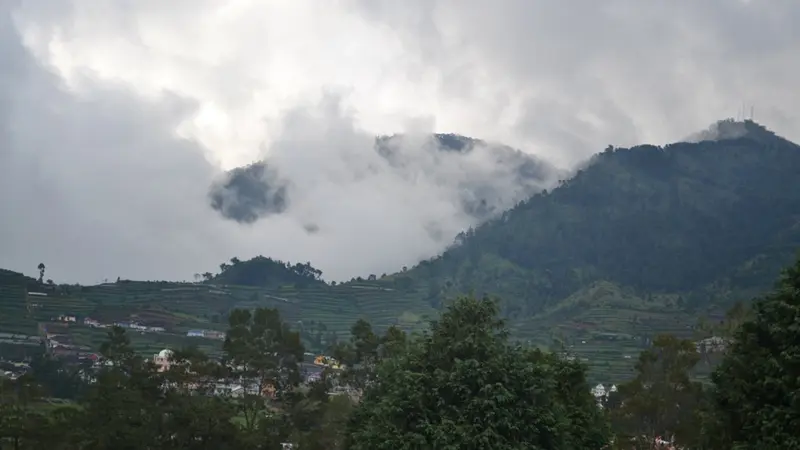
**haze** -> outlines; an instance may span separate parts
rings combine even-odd
[[[312,261],[330,281],[396,270],[441,252],[457,233],[477,222],[457,206],[465,176],[493,177],[500,188],[508,168],[484,151],[464,165],[409,149],[413,172],[375,170],[374,138],[377,134],[448,132],[509,144],[566,170],[608,145],[663,144],[687,136],[752,105],[756,119],[790,140],[800,139],[800,93],[796,80],[800,67],[800,3],[788,0],[642,2],[637,0],[535,2],[531,0],[418,0],[156,1],[0,0],[0,267],[32,273],[41,261],[56,282],[96,282],[105,279],[188,279],[234,256],[244,259],[260,254],[292,261]],[[286,212],[247,225],[224,219],[208,205],[208,188],[226,170],[266,158],[295,183],[307,187]]]

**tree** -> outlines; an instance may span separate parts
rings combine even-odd
[[[44,416],[30,408],[30,404],[40,396],[41,391],[32,378],[26,375],[14,381],[0,378],[0,448],[5,448],[4,443],[9,441],[14,449],[36,448],[44,443],[41,438],[43,434],[40,428],[44,423]]]
[[[586,377],[587,373],[587,367],[577,361],[572,361],[559,357],[557,353],[545,352],[538,349],[529,349],[527,353],[527,359],[532,364],[548,366],[555,380],[555,390],[558,401],[565,407],[570,430],[578,431],[567,434],[565,448],[572,449],[596,449],[601,448],[608,443],[611,430],[609,424],[597,404],[595,398],[589,394]]]
[[[37,267],[39,271],[39,283],[43,283],[46,267],[44,263],[39,263],[39,264]]]
[[[169,370],[164,373],[164,378],[169,389],[165,390],[165,397],[161,411],[163,419],[162,427],[168,437],[168,444],[161,448],[180,449],[232,449],[243,448],[239,445],[236,426],[233,421],[236,415],[236,406],[225,397],[209,395],[214,393],[216,381],[222,378],[222,367],[194,346],[178,350],[172,354]]]
[[[702,391],[700,384],[690,381],[690,372],[700,359],[693,341],[679,339],[670,335],[661,335],[654,339],[652,348],[642,352],[636,365],[636,377],[629,382],[620,386],[617,395],[611,394],[608,404],[618,440],[622,441],[633,440],[639,448],[650,448],[654,439],[659,436],[666,440],[673,439],[678,445],[690,445],[695,443],[699,432],[698,415]]]
[[[711,376],[715,386],[712,392],[712,415],[708,433],[716,437],[715,448],[800,448],[800,436],[797,432],[800,422],[800,377],[800,270],[800,257],[794,265],[785,270],[774,290],[754,303],[751,317],[743,321],[735,332],[727,354]]]
[[[244,397],[239,403],[245,422],[245,427],[250,433],[255,432],[266,408],[265,394],[273,388],[278,396],[296,386],[300,380],[298,364],[302,359],[304,350],[299,333],[291,330],[281,319],[279,312],[275,309],[258,308],[254,312],[238,309],[231,312],[229,318],[229,327],[223,347],[226,354],[226,364],[231,370],[230,378],[237,379],[255,380],[254,390],[246,385]]]
[[[380,337],[375,334],[370,323],[363,319],[359,319],[351,328],[350,332],[351,336],[350,341],[336,344],[333,348],[333,356],[340,362],[345,365],[346,369],[341,376],[343,382],[358,390],[364,389],[374,376],[374,370],[378,360],[378,350],[381,343]]]
[[[329,395],[330,383],[327,377],[323,376],[321,380],[312,383],[305,393],[296,393],[295,400],[287,409],[287,418],[291,425],[292,430],[288,438],[289,442],[295,443],[299,448],[309,450],[334,450],[343,448],[346,440],[347,421],[354,406],[349,397],[345,395]]]
[[[113,327],[108,333],[108,340],[101,345],[101,353],[107,363],[96,376],[97,380],[91,387],[86,398],[77,428],[81,449],[98,450],[110,448],[121,449],[153,448],[168,435],[163,426],[162,408],[164,403],[163,380],[153,365],[145,361],[135,353],[123,328]]]
[[[386,359],[402,355],[407,350],[408,338],[405,332],[398,327],[393,325],[388,328],[381,341],[381,347],[379,350],[379,358]]]
[[[203,272],[205,273],[201,274],[202,278],[206,281],[210,281],[213,279],[214,275],[210,272]]]
[[[80,377],[78,369],[72,365],[65,363],[62,359],[54,358],[44,352],[43,354],[34,356],[30,363],[30,374],[46,396],[64,399],[77,399],[85,390],[86,384]]]
[[[318,269],[313,267],[310,262],[306,262],[305,264],[301,263],[297,263],[294,265],[289,267],[290,270],[302,279],[315,280],[321,279],[322,271]]]
[[[412,449],[422,448],[497,449],[566,449],[570,443],[578,442],[578,434],[604,434],[572,424],[570,408],[577,406],[579,402],[566,403],[558,392],[559,380],[555,375],[552,363],[537,361],[527,349],[509,344],[507,331],[502,321],[497,319],[497,304],[487,299],[462,298],[455,301],[438,321],[432,323],[431,331],[410,343],[407,351],[393,358],[386,359],[378,365],[376,382],[367,389],[360,405],[354,412],[349,424],[348,447],[353,450]],[[585,379],[574,393],[585,397],[582,402],[597,410],[596,405],[587,399],[590,394]],[[600,438],[597,443],[583,448],[600,449],[608,440]]]

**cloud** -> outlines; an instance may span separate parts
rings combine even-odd
[[[793,25],[800,17],[800,4],[794,1],[680,0],[666,4],[630,0],[547,2],[508,0],[497,2],[478,0],[414,0],[400,3],[387,0],[350,0],[350,5],[369,21],[378,21],[391,28],[408,47],[423,49],[424,65],[442,76],[455,91],[472,98],[493,90],[496,102],[516,126],[505,129],[504,141],[516,143],[569,164],[605,144],[630,145],[643,142],[664,143],[681,138],[721,118],[735,116],[744,101],[755,106],[756,117],[789,138],[800,139],[800,114],[795,106],[800,98],[800,91],[794,88],[793,74],[800,70],[800,59],[791,56],[800,53],[800,32]]]
[[[42,261],[48,268],[48,277],[64,281],[96,282],[104,278],[187,279],[192,273],[212,269],[232,255],[247,259],[260,253],[292,261],[312,261],[333,280],[392,270],[438,253],[460,231],[476,222],[459,204],[461,189],[469,177],[498,189],[506,208],[523,197],[504,186],[514,182],[499,176],[515,168],[519,161],[504,161],[484,145],[462,155],[438,155],[418,143],[398,145],[397,170],[374,149],[375,136],[355,126],[353,112],[344,106],[338,93],[329,93],[286,110],[274,127],[275,138],[264,151],[291,193],[278,215],[246,226],[222,219],[209,205],[208,187],[219,182],[222,173],[201,143],[181,137],[175,130],[199,111],[198,102],[168,91],[145,97],[124,83],[102,79],[90,71],[65,83],[26,51],[9,21],[2,24],[3,65],[0,185],[3,193],[0,210],[8,212],[0,236],[0,266],[30,272]]]
[[[263,217],[283,213],[286,209],[289,200],[287,194],[287,183],[281,179],[276,171],[265,162],[261,161],[231,170],[212,184],[209,194],[210,206],[219,212],[223,217],[242,223],[252,223]]]
[[[492,197],[502,206],[519,194],[512,163],[485,149],[459,156],[427,149],[426,132],[453,132],[508,144],[567,168],[609,144],[664,143],[687,136],[723,117],[735,116],[743,101],[755,106],[756,119],[789,139],[800,140],[800,96],[795,79],[800,67],[800,5],[790,0],[679,0],[668,5],[632,0],[550,2],[465,0],[222,1],[212,0],[138,1],[0,0],[0,208],[0,266],[30,271],[42,260],[55,280],[96,281],[102,277],[189,278],[233,255],[243,258],[260,253],[294,261],[312,261],[334,279],[393,270],[440,251],[456,232],[478,220],[464,211],[464,198]],[[284,209],[246,226],[226,219],[209,206],[209,187],[223,179],[223,170],[265,160],[287,190]],[[374,136],[407,131],[397,160],[390,161],[374,150]]]
[[[560,172],[545,162],[511,149],[478,141],[461,141],[456,137],[434,139],[418,121],[409,121],[412,130],[407,134],[379,139],[356,126],[352,111],[347,110],[338,94],[329,93],[317,104],[303,104],[286,113],[277,136],[267,150],[264,161],[244,170],[235,170],[225,181],[229,188],[220,190],[220,183],[211,189],[212,202],[224,194],[223,215],[254,226],[280,240],[283,232],[273,229],[274,221],[290,218],[309,235],[297,238],[282,254],[306,254],[325,271],[339,277],[394,270],[435,254],[449,244],[457,233],[555,183]]]

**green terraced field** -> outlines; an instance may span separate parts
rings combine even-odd
[[[26,292],[24,287],[16,286],[6,286],[0,285],[0,332],[7,333],[36,334],[37,323],[28,312],[26,302]]]
[[[144,325],[165,327],[164,333],[129,332],[135,348],[145,354],[155,353],[164,348],[175,348],[192,344],[214,355],[221,354],[221,342],[210,339],[187,337],[186,332],[191,329],[226,330],[227,313],[233,308],[276,307],[287,322],[297,329],[321,324],[340,339],[348,339],[351,325],[360,318],[368,319],[379,332],[392,324],[410,331],[424,329],[438,313],[424,298],[423,289],[394,289],[390,280],[354,282],[331,287],[321,283],[302,288],[287,286],[271,288],[184,283],[152,282],[122,282],[80,287],[74,286],[53,288],[46,296],[26,292],[25,286],[0,284],[0,332],[37,334],[37,326],[61,315],[75,315],[79,322],[68,327],[73,343],[97,350],[105,337],[106,330],[90,328],[79,323],[83,318],[88,317],[107,323],[132,320]],[[664,306],[664,302],[647,302],[609,283],[601,283],[584,290],[539,315],[523,319],[509,318],[508,323],[513,338],[551,349],[555,341],[567,352],[590,365],[592,382],[610,383],[628,378],[639,352],[647,346],[647,339],[661,333],[671,333],[684,337],[693,337],[697,316]]]

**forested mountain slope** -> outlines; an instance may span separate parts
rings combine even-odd
[[[451,248],[438,257],[391,275],[364,274],[347,283],[325,283],[321,272],[308,263],[289,263],[261,256],[244,262],[235,257],[219,266],[220,272],[197,274],[197,283],[135,282],[125,280],[94,286],[55,286],[8,271],[0,271],[0,332],[31,334],[61,314],[111,321],[135,320],[167,331],[138,336],[137,348],[146,353],[184,342],[189,329],[219,329],[231,308],[274,307],[299,330],[308,347],[322,352],[335,339],[346,339],[353,322],[364,317],[380,330],[394,324],[408,330],[420,329],[437,316],[442,304],[462,293],[497,295],[514,337],[548,346],[556,341],[591,366],[593,381],[616,382],[630,377],[636,354],[661,332],[698,339],[714,333],[696,328],[701,317],[716,319],[736,301],[745,301],[770,289],[781,268],[790,263],[800,247],[800,147],[777,136],[756,123],[724,121],[690,142],[659,147],[609,148],[594,157],[572,177],[551,190],[537,194],[477,228],[460,234]],[[92,347],[99,334],[78,325],[71,334],[75,342]],[[206,339],[207,348],[219,350],[219,342]],[[703,354],[706,370],[714,359]]]
[[[600,282],[610,282],[641,298],[668,295],[684,309],[726,304],[769,288],[781,267],[789,263],[800,245],[800,148],[751,121],[743,122],[720,122],[719,129],[735,128],[743,130],[731,139],[672,144],[665,147],[647,146],[614,149],[610,147],[593,158],[588,166],[550,192],[540,192],[494,220],[457,237],[455,245],[439,257],[422,263],[402,276],[427,285],[431,301],[464,291],[495,294],[503,298],[506,313],[515,317],[537,315],[558,307],[559,303]]]

